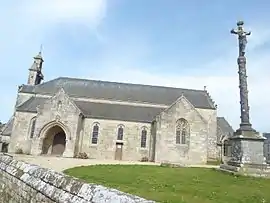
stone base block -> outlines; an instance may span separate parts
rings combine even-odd
[[[264,142],[265,138],[255,131],[242,131],[241,135],[237,133],[236,132],[234,136],[230,138],[231,150],[231,157],[227,164],[233,166],[240,167],[243,165],[248,166],[252,166],[252,168],[254,168],[253,166],[262,166],[266,164],[263,149]]]
[[[241,166],[237,166],[225,164],[221,164],[219,169],[218,170],[230,173],[237,175],[252,176],[257,177],[261,177],[270,178],[270,169],[269,165],[265,164],[261,165],[257,165],[245,164],[247,165],[242,164]]]
[[[229,141],[231,146],[231,155],[229,160],[224,164],[220,165],[220,170],[244,175],[259,176],[267,177],[270,176],[270,167],[266,164],[266,160],[264,156],[263,147],[265,138],[259,133],[254,130],[245,131],[240,129],[235,132],[234,136],[231,137]]]

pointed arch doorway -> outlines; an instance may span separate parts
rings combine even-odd
[[[62,156],[65,150],[66,146],[66,134],[65,132],[60,126],[56,125],[48,129],[45,135],[45,137],[43,141],[42,152],[42,154],[46,155]]]

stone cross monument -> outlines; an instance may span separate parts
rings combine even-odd
[[[238,35],[239,47],[239,54],[237,62],[238,62],[239,74],[239,80],[240,96],[241,116],[241,120],[240,129],[238,130],[244,131],[242,130],[254,131],[251,127],[249,116],[248,94],[247,81],[246,66],[246,62],[245,51],[247,43],[247,36],[251,34],[251,32],[248,32],[244,31],[243,26],[244,22],[240,20],[237,24],[237,29],[232,29],[230,33]]]
[[[266,168],[265,159],[263,153],[263,145],[265,138],[259,133],[255,131],[252,127],[250,120],[248,100],[248,96],[246,62],[245,52],[246,53],[247,38],[252,32],[246,32],[243,27],[244,23],[243,21],[237,21],[237,28],[231,30],[231,33],[238,36],[239,49],[239,53],[237,61],[238,65],[239,82],[240,96],[241,121],[240,126],[229,140],[231,150],[231,154],[228,162],[221,165],[221,169],[223,169],[238,172],[243,172],[245,173],[256,174],[259,170],[260,172]]]

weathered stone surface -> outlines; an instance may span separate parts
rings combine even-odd
[[[150,201],[136,196],[124,193],[117,190],[108,188],[98,185],[84,183],[75,178],[54,171],[13,159],[13,157],[0,154],[0,202],[25,203],[49,203],[53,202],[74,203],[150,203],[155,201]]]
[[[119,142],[123,143],[121,159],[125,161],[139,161],[143,159],[157,162],[170,161],[174,163],[197,164],[205,164],[208,160],[217,159],[218,155],[217,138],[217,113],[216,109],[201,108],[193,106],[191,101],[186,98],[181,101],[177,100],[171,104],[162,104],[133,101],[98,100],[93,98],[79,98],[69,94],[63,89],[60,89],[52,95],[48,94],[36,95],[38,106],[33,107],[34,112],[18,111],[14,112],[14,120],[8,152],[14,153],[20,149],[26,154],[37,155],[44,154],[51,154],[53,148],[52,141],[57,133],[54,128],[60,127],[65,135],[65,149],[63,155],[65,157],[73,157],[83,153],[92,159],[110,160],[114,160],[118,142],[117,137],[117,132],[119,125],[124,127],[123,139]],[[110,119],[92,115],[91,117],[83,116],[81,111],[76,104],[76,102],[98,102],[106,104],[127,105],[140,107],[143,106],[155,109],[163,109],[163,113],[159,114],[157,110],[156,115],[162,118],[157,122],[162,126],[156,129],[150,122],[145,120],[137,121]],[[188,139],[190,143],[188,147],[179,145],[175,143],[176,138],[175,131],[176,119],[185,118],[189,123],[191,127],[191,131]],[[28,101],[34,95],[23,92],[18,92],[16,106]],[[99,127],[98,140],[98,144],[92,144],[91,139],[94,127],[97,123]],[[146,130],[146,137],[145,146],[141,148],[142,129]],[[33,121],[35,119],[34,131],[30,134]]]

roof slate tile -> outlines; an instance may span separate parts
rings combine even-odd
[[[206,108],[215,109],[215,105],[206,91],[202,90],[197,90],[187,89],[168,87],[134,84],[113,82],[81,79],[61,77],[35,86],[23,85],[20,90],[20,92],[38,94],[44,94],[53,95],[58,92],[60,88],[63,88],[69,96],[73,97],[82,98],[87,98],[100,99],[120,101],[128,101],[150,103],[157,104],[170,105],[179,98],[182,94],[197,108]]]

